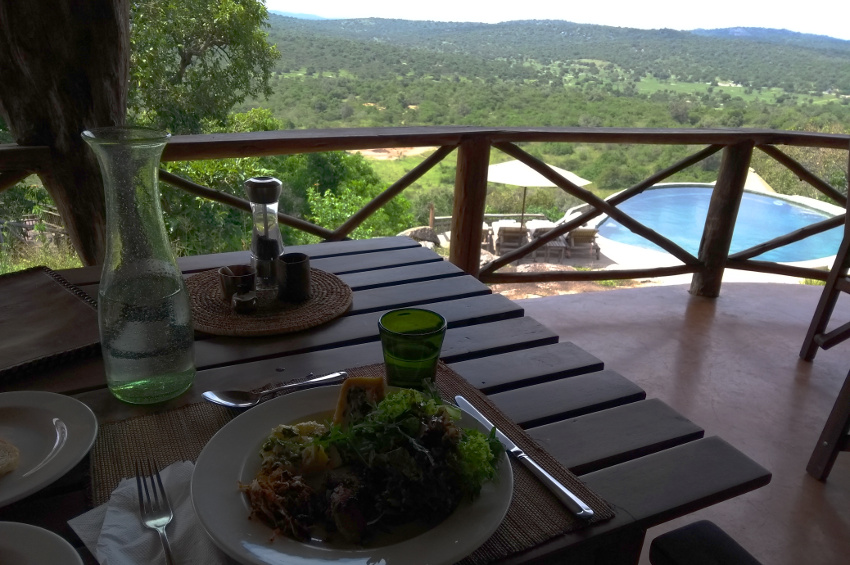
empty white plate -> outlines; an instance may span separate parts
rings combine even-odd
[[[83,561],[71,544],[56,534],[45,529],[27,524],[12,522],[0,522],[0,553],[3,565],[41,565],[46,564],[83,565]]]
[[[13,503],[41,489],[61,477],[82,460],[91,448],[97,435],[97,419],[89,407],[74,398],[56,393],[33,391],[19,391],[0,394],[0,437],[14,444],[20,452],[20,461],[16,470],[0,477],[0,507]]]

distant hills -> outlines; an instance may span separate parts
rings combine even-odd
[[[812,48],[834,50],[850,53],[850,41],[838,39],[823,35],[809,34],[791,31],[766,28],[740,27],[712,29],[694,29],[690,33],[706,36],[721,38],[735,38],[767,43],[771,43],[797,46],[803,48]]]
[[[686,31],[633,29],[545,20],[507,22],[495,24],[398,20],[374,18],[362,19],[305,19],[309,16],[287,17],[272,13],[269,18],[271,39],[277,43],[284,56],[282,64],[287,67],[316,67],[317,71],[338,72],[362,67],[364,56],[372,60],[385,59],[383,67],[387,73],[399,73],[400,66],[418,66],[423,58],[432,69],[444,57],[444,67],[461,76],[469,76],[467,69],[479,68],[481,77],[501,69],[499,77],[512,74],[525,81],[545,71],[547,77],[568,65],[588,61],[617,67],[626,76],[634,80],[649,77],[699,83],[728,82],[756,88],[780,88],[798,94],[829,92],[850,94],[850,42],[822,36],[762,28],[737,28]],[[326,56],[333,50],[335,57]]]
[[[708,29],[699,28],[691,30],[682,30],[686,33],[724,38],[734,37],[755,39],[773,43],[783,43],[807,45],[814,43],[822,43],[827,46],[834,42],[850,44],[850,42],[824,35],[808,34],[782,29],[747,27],[734,27],[730,28]],[[329,18],[310,14],[287,12],[275,10],[269,10],[269,14],[308,20],[340,20],[340,18]],[[558,20],[542,20],[573,25],[582,25]],[[490,25],[488,24],[475,24],[479,25]]]
[[[286,17],[290,17],[299,19],[314,20],[318,20],[327,19],[320,16],[315,15],[298,13],[278,11],[274,10],[270,10],[268,13]]]
[[[243,109],[264,107],[286,128],[330,128],[467,125],[485,127],[520,127],[749,128],[847,133],[850,122],[850,41],[773,29],[747,28],[681,31],[633,29],[555,21],[518,21],[495,24],[379,19],[307,19],[270,14],[269,39],[282,54],[270,82],[271,96],[246,102]],[[626,188],[692,154],[693,147],[668,145],[537,143],[529,147],[540,159],[573,172],[611,190]],[[417,209],[426,210],[424,202],[435,202],[450,214],[455,171],[450,164],[442,164],[415,184],[421,197]],[[829,152],[791,152],[834,186],[844,186],[847,159]],[[756,154],[752,165],[780,192],[800,194],[802,182],[767,156]],[[709,183],[716,179],[721,157],[716,155],[687,170],[676,179]],[[395,180],[405,163],[386,162],[387,176]],[[537,211],[551,211],[542,203]]]

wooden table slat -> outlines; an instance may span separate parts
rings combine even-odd
[[[458,298],[490,293],[489,287],[471,277],[463,277],[464,273],[448,261],[434,260],[431,256],[428,261],[402,267],[395,267],[392,258],[382,257],[371,260],[369,269],[355,272],[345,271],[351,268],[351,256],[346,256],[342,262],[336,255],[320,262],[310,262],[314,266],[335,274],[355,291],[353,308],[350,313],[372,310],[383,307],[392,307],[429,302],[429,297],[434,300],[444,299],[448,294]],[[98,282],[79,282],[75,285],[90,296],[97,300],[99,286]],[[420,283],[420,287],[408,287],[405,291],[394,287]],[[461,286],[454,287],[460,292],[452,291],[450,280]],[[185,276],[191,276],[195,273],[188,272]]]
[[[218,336],[195,342],[195,355],[198,368],[210,368],[240,362],[250,361],[268,357],[287,355],[338,346],[378,340],[377,325],[382,311],[345,316],[320,327],[290,335],[283,340],[278,336],[247,338]],[[488,294],[460,300],[451,300],[429,304],[428,308],[443,315],[451,328],[520,318],[524,310],[501,295]]]
[[[391,308],[418,307],[428,308],[430,304],[450,299],[454,300],[489,294],[492,294],[490,288],[471,277],[440,279],[360,291],[354,294],[350,314],[387,310]]]
[[[333,355],[324,355],[320,352],[308,352],[244,362],[199,371],[193,386],[188,392],[179,398],[158,406],[159,410],[166,410],[190,403],[202,401],[201,393],[205,390],[237,387],[251,389],[275,382],[286,381],[303,376],[310,372],[319,375],[343,369],[377,363],[383,360],[381,346],[377,339],[366,343],[335,347]],[[507,324],[511,322],[510,345],[513,349],[534,348],[543,340],[553,339],[547,330],[529,318],[516,319],[448,329],[442,357],[473,358],[504,347]],[[103,421],[123,419],[148,413],[149,409],[143,406],[132,406],[118,401],[105,388],[94,391],[78,394],[77,398],[89,405]]]
[[[463,276],[465,273],[448,261],[439,261],[400,267],[392,267],[376,270],[338,275],[352,290],[357,291],[422,281]]]
[[[454,369],[465,376],[486,394],[490,394],[551,380],[559,379],[585,373],[599,371],[604,368],[604,364],[600,359],[569,342],[561,342],[537,348],[519,355],[508,353],[463,362],[453,365]]]
[[[368,253],[352,255],[348,254],[315,259],[311,258],[310,266],[340,275],[342,274],[363,272],[377,269],[444,261],[437,255],[422,246],[410,249],[389,250],[378,253]]]
[[[604,498],[616,502],[618,507],[645,527],[653,526],[768,484],[772,475],[769,471],[720,438],[713,436],[695,441],[581,476],[582,480]]]
[[[549,344],[557,343],[558,336],[543,326],[528,317],[493,322],[485,326],[477,325],[454,329],[449,331],[444,342],[441,357],[446,363],[452,363],[512,351],[522,350]],[[486,345],[482,346],[474,342],[486,339]],[[486,331],[486,336],[481,335],[482,330]]]
[[[761,487],[770,482],[771,473],[720,438],[714,436],[693,441],[676,447],[580,476],[588,487],[607,500],[616,504],[617,512],[613,519],[594,526],[592,534],[585,536],[568,536],[554,539],[520,555],[500,561],[500,565],[566,563],[637,563],[637,556],[632,560],[627,558],[620,531],[643,530]]]
[[[575,473],[580,475],[704,437],[704,431],[658,399],[632,403],[530,429],[528,434]]]
[[[645,399],[647,394],[641,388],[618,373],[610,370],[604,370],[596,372],[587,373],[489,395],[491,400],[509,417],[526,429],[591,413]],[[452,365],[457,372],[457,365]],[[520,356],[527,352],[519,352]]]
[[[324,242],[319,244],[286,246],[284,252],[289,253],[307,253],[311,258],[311,262],[339,256],[359,255],[422,247],[419,243],[409,238],[399,237],[392,238],[379,238],[364,240],[354,240],[339,242]],[[220,267],[224,265],[241,264],[248,264],[250,260],[250,251],[235,251],[226,253],[195,256],[178,257],[178,265],[184,273],[193,273]]]
[[[67,394],[74,394],[82,391],[106,386],[103,364],[100,354],[96,353],[95,355],[84,359],[69,360],[49,370],[42,370],[18,376],[4,378],[2,383],[3,391],[36,390]]]
[[[306,253],[312,257],[329,257],[337,255],[345,255],[371,253],[381,253],[385,251],[401,249],[422,248],[420,243],[410,238],[403,236],[394,236],[390,237],[379,237],[368,239],[360,239],[322,242],[317,244],[286,246],[285,252],[295,252]]]
[[[403,237],[388,237],[363,240],[354,240],[339,242],[326,242],[314,245],[287,246],[285,252],[304,252],[317,259],[343,255],[370,253],[380,253],[385,251],[415,248],[422,248],[419,243],[409,238]],[[224,265],[237,264],[247,264],[250,260],[250,255],[248,251],[234,251],[223,253],[181,257],[177,258],[178,265],[183,273],[193,273],[220,267]],[[79,285],[97,283],[100,279],[102,267],[101,265],[71,269],[65,269],[57,271],[72,284]]]

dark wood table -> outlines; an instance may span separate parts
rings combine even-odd
[[[647,399],[645,392],[626,377],[604,368],[605,363],[524,315],[523,309],[409,238],[398,237],[320,244],[287,249],[309,253],[313,266],[336,274],[354,290],[353,305],[347,314],[321,327],[294,334],[273,337],[249,338],[198,336],[196,343],[197,376],[194,387],[180,398],[155,408],[130,406],[117,400],[107,391],[101,358],[96,356],[5,382],[3,390],[46,390],[72,395],[92,408],[102,423],[200,401],[200,392],[212,388],[253,388],[281,378],[280,366],[293,378],[312,371],[318,374],[382,361],[376,323],[382,313],[396,307],[421,306],[440,312],[449,322],[441,360],[485,394],[502,410],[616,510],[615,518],[555,539],[503,562],[508,563],[551,562],[556,555],[568,556],[571,563],[636,563],[647,528],[766,485],[771,473],[718,437],[704,437],[704,431],[658,399]],[[74,470],[42,491],[0,510],[0,519],[26,522],[52,529],[76,544],[87,560],[94,562],[66,521],[88,509],[86,458]],[[227,264],[248,263],[247,251],[179,259],[181,269],[188,275]],[[90,267],[60,272],[69,281],[96,297],[100,268]],[[26,297],[37,308],[37,297]]]

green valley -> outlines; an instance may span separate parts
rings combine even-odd
[[[679,128],[762,128],[846,133],[850,127],[850,41],[773,30],[751,29],[698,31],[642,30],[549,21],[512,22],[497,24],[418,22],[378,19],[346,20],[304,20],[270,14],[269,38],[282,54],[271,82],[272,96],[248,101],[242,108],[267,107],[288,128],[383,127],[414,125],[539,126]],[[594,181],[590,188],[604,194],[627,187],[693,151],[691,147],[611,146],[540,144],[526,149],[547,161]],[[450,160],[405,192],[418,221],[427,219],[427,204],[433,201],[440,215],[450,214],[454,168]],[[754,166],[780,192],[800,192],[803,187],[771,160],[757,155]],[[817,173],[843,187],[844,166],[839,157],[798,151],[799,159],[810,160]],[[369,161],[384,182],[393,182],[422,159],[412,158],[393,161]],[[540,201],[532,201],[530,209],[554,215],[572,203],[555,191],[541,191]],[[677,180],[713,182],[719,159],[711,159],[677,176]],[[487,202],[492,212],[508,212],[520,206],[509,190],[494,188]]]

